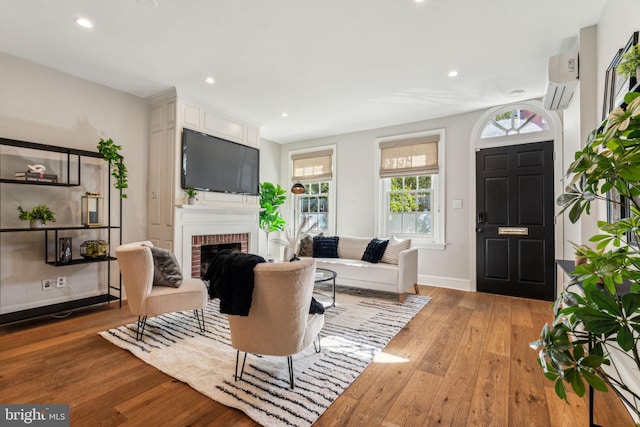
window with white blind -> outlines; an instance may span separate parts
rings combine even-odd
[[[410,237],[421,242],[444,243],[444,130],[435,130],[376,139],[379,162],[379,181],[380,185],[379,206],[380,211],[379,220],[380,235],[389,236],[393,235]]]
[[[293,194],[293,226],[297,229],[301,221],[307,219],[303,230],[313,234],[323,232],[328,235],[334,233],[335,227],[335,193],[334,188],[335,146],[316,148],[306,151],[292,152],[290,156],[291,160],[291,176],[292,184],[301,183],[305,189],[304,194]]]

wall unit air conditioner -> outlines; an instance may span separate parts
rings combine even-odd
[[[577,86],[579,77],[578,56],[578,52],[572,52],[557,55],[549,58],[548,67],[548,84],[543,103],[546,110],[562,110],[567,108],[572,99]]]

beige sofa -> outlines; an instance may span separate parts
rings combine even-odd
[[[418,248],[409,248],[399,252],[396,264],[384,262],[374,263],[360,260],[372,238],[350,237],[339,236],[338,247],[338,258],[315,258],[318,268],[325,268],[337,272],[336,283],[340,285],[397,293],[401,302],[404,302],[404,293],[417,284],[418,258]]]

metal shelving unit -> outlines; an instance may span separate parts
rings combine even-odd
[[[105,230],[107,235],[107,243],[112,249],[112,231],[117,230],[119,243],[122,243],[122,229],[120,225],[112,225],[111,210],[111,176],[108,172],[107,183],[108,192],[106,206],[107,216],[106,225],[94,227],[74,226],[35,228],[0,228],[0,233],[14,233],[19,232],[44,233],[44,262],[48,265],[58,267],[107,262],[107,286],[105,292],[94,296],[7,313],[0,314],[0,324],[8,323],[38,317],[112,301],[118,301],[120,306],[122,305],[122,283],[120,277],[117,286],[111,285],[111,272],[110,263],[117,258],[110,256],[92,259],[82,258],[76,258],[64,263],[60,262],[57,258],[50,260],[49,251],[50,235],[53,234],[53,243],[58,242],[59,232],[64,231]],[[60,153],[66,157],[66,171],[63,171],[63,182],[50,182],[28,181],[9,178],[0,178],[0,183],[14,185],[77,187],[81,182],[82,157],[89,157],[103,159],[102,155],[98,152],[89,151],[16,140],[4,138],[0,138],[0,145],[10,146],[39,151]],[[119,199],[119,224],[122,224],[122,199]],[[72,174],[71,165],[74,160],[77,164],[77,171]]]

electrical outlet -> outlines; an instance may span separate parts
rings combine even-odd
[[[59,276],[60,277],[57,277],[56,285],[59,289],[60,288],[66,287],[66,276]]]
[[[42,279],[42,290],[44,291],[51,290],[53,287],[53,280],[51,279]]]

